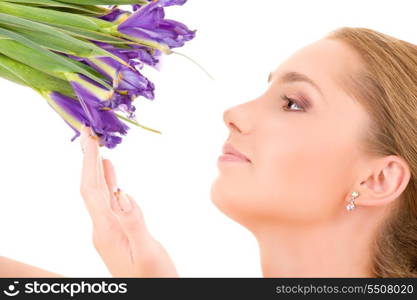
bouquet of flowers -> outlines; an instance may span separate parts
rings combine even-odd
[[[185,42],[194,38],[196,30],[190,30],[182,23],[165,18],[164,7],[184,4],[187,0],[20,0],[0,0],[0,76],[6,79],[31,88],[41,94],[51,106],[76,133],[71,142],[80,135],[79,130],[83,124],[90,127],[99,138],[101,145],[112,148],[119,144],[129,128],[126,122],[157,132],[140,124],[136,121],[133,101],[140,96],[150,100],[154,100],[154,84],[139,71],[146,65],[159,69],[161,55],[173,53],[172,48],[181,47]],[[125,5],[130,5],[131,10],[121,9]]]

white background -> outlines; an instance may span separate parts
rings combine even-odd
[[[165,56],[161,73],[148,68],[143,72],[156,84],[156,97],[154,101],[138,98],[136,102],[139,122],[163,132],[162,136],[133,126],[123,143],[114,150],[102,149],[102,155],[114,161],[120,187],[133,196],[142,209],[150,231],[166,248],[175,262],[181,277],[262,277],[256,240],[248,231],[222,214],[211,202],[209,195],[210,187],[218,172],[216,162],[228,133],[222,119],[222,112],[231,106],[253,99],[265,90],[268,73],[299,48],[320,38],[330,31],[342,26],[368,27],[416,43],[417,39],[415,16],[417,9],[414,1],[290,1],[254,0],[203,1],[189,0],[183,7],[166,7],[166,16],[184,23],[197,31],[196,38],[178,51],[187,54],[202,64],[216,80],[211,80],[195,65],[179,55]],[[35,91],[0,79],[1,99],[1,127],[0,184],[1,188],[0,215],[0,254],[70,277],[105,277],[110,275],[91,244],[91,222],[79,192],[80,173],[82,156],[78,140],[70,142],[73,132]]]

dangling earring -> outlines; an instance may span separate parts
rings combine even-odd
[[[347,210],[350,211],[354,209],[355,208],[355,204],[354,203],[355,199],[359,196],[359,193],[355,191],[351,193],[351,198],[349,203],[346,207]]]

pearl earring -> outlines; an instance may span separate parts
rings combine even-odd
[[[349,211],[353,210],[355,208],[355,204],[354,203],[355,199],[359,196],[359,193],[355,191],[351,193],[351,196],[349,204],[346,207],[346,209]]]

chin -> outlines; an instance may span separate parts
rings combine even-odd
[[[237,189],[233,186],[226,184],[222,179],[218,178],[213,182],[210,191],[210,196],[213,203],[220,211],[231,219],[244,226],[248,227],[252,224],[254,219],[256,219],[256,209],[250,201],[254,199],[250,197],[248,198],[246,193],[241,189]]]

